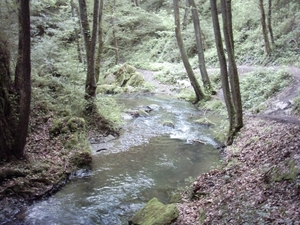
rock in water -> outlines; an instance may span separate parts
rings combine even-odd
[[[175,221],[178,216],[178,212],[177,208],[175,204],[170,204],[166,205],[160,202],[159,202],[157,198],[153,198],[141,209],[137,212],[129,222],[129,225],[169,225],[173,222]]]

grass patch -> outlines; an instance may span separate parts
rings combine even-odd
[[[261,68],[247,74],[243,77],[240,80],[241,95],[243,104],[243,108],[247,110],[250,109],[262,107],[262,105],[265,101],[273,96],[282,90],[293,80],[292,75],[285,70],[280,70],[274,71],[274,69],[265,69]]]

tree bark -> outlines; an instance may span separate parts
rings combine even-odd
[[[16,121],[12,119],[12,109],[11,104],[9,100],[9,87],[11,82],[10,77],[10,54],[7,48],[7,41],[0,36],[0,97],[1,101],[0,114],[0,158],[7,161],[12,153],[12,147],[14,140],[12,130],[16,128],[15,124],[11,124]]]
[[[91,37],[88,19],[87,12],[86,1],[84,0],[79,0],[80,17],[82,29],[83,29],[85,46],[86,50],[87,64],[87,73],[85,89],[87,99],[94,98],[96,94],[96,90],[95,71],[95,48],[97,36],[98,19],[99,5],[99,0],[94,0],[94,4],[93,25],[93,30],[92,37]]]
[[[234,44],[232,28],[231,2],[231,0],[221,0],[221,10],[222,14],[223,26],[224,39],[227,51],[228,59],[228,70],[230,81],[231,93],[233,101],[236,114],[235,119],[236,119],[234,128],[236,132],[240,130],[243,126],[243,117],[241,97],[240,93],[239,80],[238,72],[236,63],[235,59],[234,48]]]
[[[95,66],[95,74],[96,84],[99,80],[100,74],[101,61],[101,57],[103,49],[103,6],[104,0],[100,0],[99,16],[98,27],[98,46],[96,59]]]
[[[140,1],[138,0],[132,0],[132,1],[134,5],[134,6],[139,7],[140,5]]]
[[[115,13],[116,0],[113,1],[112,12],[112,27],[113,31],[112,29],[113,40],[113,44],[115,51],[115,64],[116,66],[119,62],[119,53],[118,40],[116,34],[116,30],[115,23],[114,19],[115,20],[114,16],[115,17],[114,13]]]
[[[20,66],[21,70],[17,75],[22,82],[20,82],[19,113],[19,115],[16,132],[14,138],[13,152],[16,158],[24,158],[25,154],[24,150],[28,133],[29,119],[30,114],[31,92],[31,60],[30,51],[31,47],[30,32],[30,13],[29,0],[22,0],[20,9],[21,19],[21,37],[22,45],[21,43],[22,48],[21,53],[21,62]]]
[[[183,30],[185,30],[188,22],[188,16],[190,8],[189,7],[190,5],[189,0],[186,0],[185,10],[182,26],[183,26]]]
[[[273,44],[275,43],[274,38],[272,24],[272,0],[268,0],[268,20],[267,18],[268,23],[268,27],[271,40],[272,45]]]
[[[73,0],[71,0],[70,4],[71,6],[71,10],[72,18],[74,25],[74,32],[76,36],[76,41],[77,49],[78,59],[79,63],[84,63],[83,56],[82,58],[82,54],[79,38],[79,32],[76,25],[75,19],[75,15],[76,7]],[[77,12],[78,14],[78,9]]]
[[[192,17],[194,26],[195,34],[197,45],[198,60],[200,72],[201,74],[203,85],[207,93],[213,94],[216,92],[214,92],[209,78],[208,75],[205,63],[204,53],[202,40],[201,36],[201,32],[200,23],[199,17],[195,2],[194,0],[188,0],[192,8]]]
[[[18,28],[19,32],[18,37],[18,52],[17,61],[15,69],[15,77],[14,84],[15,90],[19,91],[20,90],[22,81],[20,75],[22,71],[21,67],[22,61],[22,43],[23,45],[22,38],[22,25],[21,6],[21,0],[17,0],[18,14]]]
[[[184,48],[184,46],[181,34],[180,25],[179,11],[178,0],[173,0],[174,11],[175,25],[175,32],[178,45],[181,55],[181,57],[188,75],[190,81],[196,95],[196,99],[194,103],[196,103],[203,99],[205,97],[195,76],[191,66],[189,62],[187,54]]]
[[[216,0],[210,0],[211,5],[211,9],[212,19],[214,31],[215,40],[218,56],[220,64],[221,76],[222,87],[224,95],[224,98],[229,118],[229,128],[228,135],[227,144],[231,144],[233,139],[234,131],[235,115],[234,104],[233,106],[230,90],[228,78],[227,65],[224,51],[223,46],[221,35],[217,9]]]
[[[269,54],[270,56],[271,51],[270,44],[268,36],[266,21],[266,18],[265,13],[263,0],[259,0],[259,6],[261,14],[261,21],[262,29],[264,40],[265,50],[268,56]]]

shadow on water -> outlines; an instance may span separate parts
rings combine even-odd
[[[137,97],[121,97],[117,100],[121,102],[127,107],[132,108],[153,104],[160,106],[157,110],[150,113],[149,117],[130,118],[120,138],[107,143],[107,150],[93,155],[93,170],[90,176],[74,180],[69,183],[58,193],[46,200],[35,203],[26,210],[25,224],[92,224],[115,225],[127,224],[127,220],[151,198],[156,197],[164,203],[168,203],[173,192],[187,185],[186,178],[190,177],[194,178],[200,174],[208,171],[211,167],[219,162],[220,156],[215,147],[216,145],[207,127],[198,125],[192,122],[203,115],[197,108],[183,101],[171,100],[164,96],[141,96]],[[174,124],[174,128],[163,126],[163,120],[171,120]],[[200,139],[208,143],[207,145],[189,142],[189,139]],[[96,144],[92,146],[95,151],[101,144]]]

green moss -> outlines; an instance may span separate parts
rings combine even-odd
[[[293,181],[297,179],[297,176],[299,172],[297,166],[296,168],[295,162],[294,160],[290,160],[288,163],[288,168],[290,169],[286,172],[281,172],[279,168],[277,167],[274,168],[272,173],[272,177],[271,181],[275,182],[279,182],[283,180],[286,180]]]
[[[70,160],[72,166],[79,168],[89,168],[91,167],[92,159],[91,155],[90,150],[85,149],[81,151],[77,151],[71,155]]]
[[[243,76],[241,80],[240,79],[241,95],[244,109],[248,109],[255,108],[252,112],[259,111],[263,108],[259,105],[280,91],[290,83],[293,79],[291,74],[284,70],[278,70],[274,71],[273,69],[265,70],[267,69],[257,69],[256,71],[246,74],[248,75]]]
[[[129,224],[134,225],[168,225],[172,223],[178,216],[178,212],[177,208],[175,204],[164,205],[163,203],[159,202],[157,198],[153,198],[147,203],[145,207],[144,207],[136,213],[134,217],[130,220]]]
[[[214,123],[207,118],[205,117],[203,118],[201,118],[195,121],[197,123],[201,125],[211,126],[215,126],[215,123]]]
[[[194,102],[196,98],[196,96],[193,90],[191,89],[185,89],[181,90],[179,94],[177,94],[176,98],[177,96],[177,98],[185,100],[190,102]]]
[[[130,78],[126,84],[126,86],[130,86],[137,87],[143,85],[144,81],[144,78],[142,74],[138,73],[134,73]]]
[[[300,96],[297,96],[294,101],[293,107],[293,111],[295,114],[300,115]]]
[[[127,64],[125,64],[126,72],[129,73],[136,73],[136,68],[134,66]]]
[[[52,137],[55,136],[59,135],[59,134],[76,132],[78,130],[84,130],[85,128],[85,121],[83,118],[77,117],[72,117],[68,116],[62,118],[54,119],[52,125],[50,129],[50,134]]]
[[[71,117],[67,122],[66,124],[71,132],[76,132],[77,130],[81,130],[85,128],[85,120],[83,118],[77,117]]]

